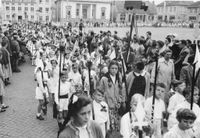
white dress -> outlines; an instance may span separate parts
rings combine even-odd
[[[167,132],[164,136],[164,138],[195,138],[195,134],[192,129],[186,130],[184,131],[179,128],[178,125],[175,125],[174,127]]]

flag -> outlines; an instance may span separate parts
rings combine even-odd
[[[196,51],[194,61],[193,63],[195,64],[195,68],[196,68],[195,72],[197,73],[197,72],[200,68],[200,54],[199,49],[197,44],[196,46]]]
[[[145,122],[145,111],[143,106],[144,98],[142,95],[138,94],[134,96],[136,97],[135,98],[139,101],[137,101],[137,105],[134,113],[137,119],[137,122],[134,122],[135,125],[139,127],[140,130],[142,130],[142,126],[147,126],[148,124],[149,123]]]
[[[116,58],[116,55],[115,50],[113,50],[110,55],[110,59],[112,60]]]

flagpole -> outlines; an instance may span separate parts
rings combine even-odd
[[[152,117],[151,115],[152,122],[153,124],[154,114],[154,107],[155,103],[156,89],[157,80],[158,70],[158,56],[157,54],[155,58],[156,58],[155,62],[156,60],[155,71],[154,81],[153,94],[152,107]]]
[[[126,62],[126,66],[127,66],[130,52],[131,42],[132,35],[134,22],[135,15],[133,12],[132,19],[130,29],[130,33],[129,37],[128,48],[126,54],[127,52]]]
[[[120,58],[122,63],[122,67],[123,73],[124,77],[123,75],[123,80],[125,84],[126,97],[128,97],[128,86],[126,80],[126,73],[124,65],[125,65],[124,62],[122,54],[121,53],[121,58]],[[129,107],[128,105],[126,108]],[[128,111],[128,109],[125,110]],[[126,102],[126,104],[127,104],[127,103]]]
[[[191,107],[190,107],[192,111],[193,107],[193,99],[194,93],[195,79],[195,72],[196,68],[196,64],[197,63],[193,64],[193,71],[192,80],[192,84],[191,97]]]

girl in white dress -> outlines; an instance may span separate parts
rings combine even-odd
[[[164,138],[198,138],[199,136],[198,137],[193,127],[194,121],[196,120],[196,116],[194,112],[192,110],[184,108],[184,109],[182,108],[177,111],[177,115],[176,117],[179,122],[179,123],[169,130],[164,136]]]

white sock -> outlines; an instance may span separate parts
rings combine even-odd
[[[41,114],[42,113],[37,113],[37,116],[40,116]]]

